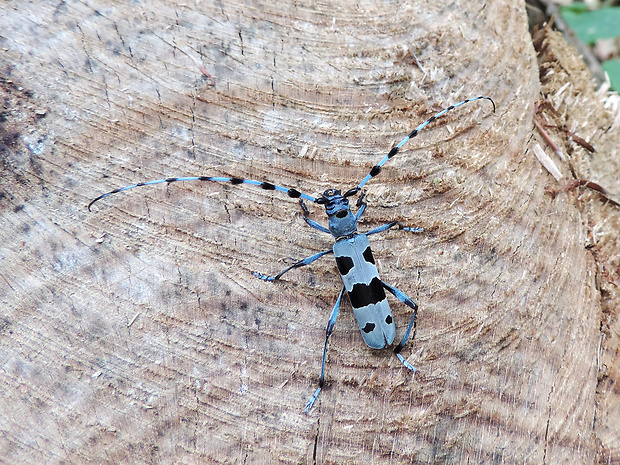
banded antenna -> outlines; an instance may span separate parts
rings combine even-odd
[[[324,199],[323,196],[317,198],[301,192],[296,189],[283,187],[269,182],[243,179],[234,177],[192,176],[188,177],[175,177],[143,182],[119,188],[103,194],[91,201],[87,207],[90,212],[93,204],[111,195],[133,189],[139,187],[165,183],[170,184],[174,182],[195,181],[203,181],[229,183],[234,185],[245,184],[257,186],[265,190],[273,190],[286,193],[290,198],[307,200],[317,203],[323,203]],[[494,101],[490,97],[480,96],[461,101],[442,110],[419,125],[412,131],[400,142],[395,146],[377,163],[360,183],[356,187],[344,192],[343,197],[349,197],[357,194],[369,180],[380,173],[384,164],[398,153],[403,145],[416,136],[427,126],[434,121],[440,118],[452,110],[473,101],[484,99],[488,100],[492,103],[494,113],[496,109]]]

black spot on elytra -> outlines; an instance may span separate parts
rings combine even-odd
[[[376,325],[373,323],[368,322],[362,329],[365,333],[369,333],[373,331],[374,330]]]
[[[393,323],[393,319],[391,315],[387,315],[385,320],[386,324],[388,324],[389,325]]]
[[[351,292],[348,293],[352,307],[356,309],[362,308],[371,304],[376,304],[386,299],[385,291],[381,282],[376,276],[369,284],[355,284]]]
[[[366,262],[373,264],[375,264],[375,262],[370,246],[368,246],[363,253],[363,256]]]
[[[353,260],[349,257],[344,256],[340,257],[336,257],[336,261],[338,269],[341,275],[343,276],[347,275],[354,265]]]

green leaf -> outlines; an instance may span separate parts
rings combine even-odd
[[[588,6],[584,3],[578,2],[567,5],[561,7],[561,12],[563,13],[566,11],[570,11],[578,14],[581,13],[589,11]]]
[[[612,88],[615,90],[620,92],[620,59],[611,59],[613,60],[608,60],[602,63],[603,69],[608,73]]]
[[[587,11],[584,4],[574,4],[569,7],[562,7],[560,11],[563,18],[574,31],[582,42],[589,44],[594,44],[598,39],[620,37],[620,7],[607,7],[591,11]]]

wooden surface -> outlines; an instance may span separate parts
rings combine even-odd
[[[0,361],[0,457],[7,463],[504,463],[535,464],[620,463],[618,320],[618,210],[589,190],[569,190],[551,198],[544,188],[559,188],[574,177],[594,179],[618,194],[618,125],[573,55],[553,54],[562,41],[549,43],[538,63],[521,1],[389,2],[215,2],[96,2],[5,2],[1,6],[2,173],[0,180]],[[145,188],[106,199],[88,213],[87,202],[105,191],[140,181],[178,175],[228,175],[272,181],[316,195],[329,187],[352,188],[389,149],[422,120],[451,103],[478,95],[490,95],[498,105],[495,115],[486,101],[463,106],[427,129],[367,185],[369,207],[360,228],[365,231],[391,220],[425,228],[425,234],[388,233],[371,237],[382,279],[406,292],[420,304],[417,338],[403,353],[420,371],[413,377],[389,351],[372,351],[364,345],[346,302],[330,343],[326,387],[309,416],[300,413],[317,384],[326,321],[341,285],[332,260],[327,257],[273,285],[253,278],[252,271],[274,274],[294,261],[332,246],[329,237],[305,226],[295,201],[259,189],[191,183]],[[534,102],[543,96],[554,104],[563,123],[601,149],[593,156],[555,132],[570,161],[557,163],[566,178],[557,183],[541,166],[531,150],[536,143],[555,156],[533,128]],[[392,307],[400,335],[411,312],[393,299]],[[317,205],[312,218],[325,222]]]

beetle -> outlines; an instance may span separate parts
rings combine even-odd
[[[346,290],[364,342],[372,349],[382,349],[392,344],[396,336],[396,327],[386,296],[386,290],[414,311],[403,337],[393,350],[402,364],[414,373],[418,370],[400,354],[416,324],[418,305],[403,292],[380,279],[369,241],[368,236],[386,231],[396,226],[401,230],[409,232],[423,232],[422,228],[405,227],[399,221],[393,221],[365,233],[359,232],[357,226],[367,207],[362,189],[369,180],[380,173],[384,164],[398,153],[403,145],[434,121],[454,109],[470,102],[485,99],[491,102],[495,113],[495,103],[490,97],[480,96],[461,101],[442,110],[419,125],[394,147],[377,163],[357,186],[345,192],[332,188],[326,190],[317,198],[297,190],[277,185],[270,182],[251,180],[233,177],[204,176],[175,177],[143,182],[119,188],[98,196],[88,204],[88,211],[98,201],[114,194],[139,187],[165,183],[189,181],[202,181],[228,183],[235,185],[247,184],[270,190],[286,193],[290,198],[298,200],[303,213],[303,219],[310,227],[333,236],[335,242],[332,248],[298,261],[275,276],[267,276],[255,271],[254,275],[264,281],[271,282],[278,280],[290,270],[311,264],[325,255],[333,253],[343,284],[327,324],[319,383],[318,387],[306,405],[303,413],[308,412],[315,402],[324,386],[326,357],[329,338],[336,322],[343,296]],[[327,227],[309,219],[309,211],[304,200],[324,206],[329,222]],[[356,203],[357,210],[353,214],[348,198],[360,194]]]

